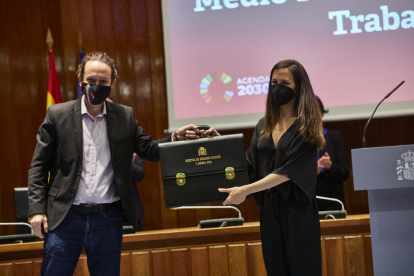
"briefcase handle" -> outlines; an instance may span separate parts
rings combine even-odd
[[[197,129],[202,130],[206,130],[210,129],[210,126],[206,125],[196,125],[197,127]],[[188,139],[187,137],[187,140],[195,140],[193,139]],[[211,137],[215,135],[210,135],[212,136],[208,136]],[[188,129],[191,130],[195,130],[193,129]]]
[[[206,130],[210,129],[210,126],[206,125],[196,125],[199,130]],[[191,130],[193,130],[192,128]]]

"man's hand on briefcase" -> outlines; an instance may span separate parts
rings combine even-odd
[[[248,195],[245,188],[243,187],[232,187],[234,188],[222,189],[224,188],[219,188],[218,190],[223,193],[229,193],[229,195],[225,201],[224,200],[223,205],[232,205],[230,204],[236,205],[240,204],[245,200],[247,195]]]
[[[200,138],[200,132],[196,125],[190,124],[192,125],[187,125],[180,128],[174,132],[174,139],[175,141],[179,140],[196,139]]]
[[[220,136],[220,134],[214,128],[210,128],[207,130],[200,130],[198,126],[191,124],[192,125],[187,125],[182,127],[175,131],[174,136],[174,140],[179,140],[196,139],[208,137],[213,135],[214,136]]]

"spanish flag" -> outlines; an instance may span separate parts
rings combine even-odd
[[[59,83],[54,60],[52,47],[53,43],[53,40],[51,34],[50,29],[48,29],[47,42],[49,46],[49,80],[47,96],[47,109],[52,105],[59,103],[62,103],[62,99],[60,89]]]

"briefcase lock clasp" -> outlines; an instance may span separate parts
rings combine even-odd
[[[186,182],[185,174],[183,173],[177,173],[176,176],[176,181],[179,186],[181,186],[185,184]]]
[[[229,180],[231,180],[235,178],[235,172],[233,167],[227,167],[225,170],[226,178]]]

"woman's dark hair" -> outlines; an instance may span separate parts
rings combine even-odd
[[[79,65],[77,71],[77,75],[80,75],[82,82],[84,77],[85,66],[88,61],[99,61],[108,65],[111,69],[111,85],[113,82],[117,77],[117,72],[115,68],[114,62],[106,53],[100,52],[93,52],[88,54],[87,54]]]
[[[274,71],[283,68],[287,68],[291,71],[296,85],[295,92],[295,109],[299,126],[299,132],[304,138],[304,140],[317,145],[318,149],[320,149],[324,146],[325,142],[323,134],[322,120],[319,111],[319,107],[310,82],[307,72],[301,64],[295,60],[288,60],[279,61],[271,70],[269,86],[270,87]],[[273,130],[280,118],[280,112],[279,107],[273,99],[271,93],[268,93],[266,105],[265,122],[264,128],[262,132],[264,137],[269,138]]]
[[[324,108],[324,106],[322,102],[318,96],[315,96],[318,104],[319,106],[319,107],[321,114],[324,114],[329,112],[329,110]]]

